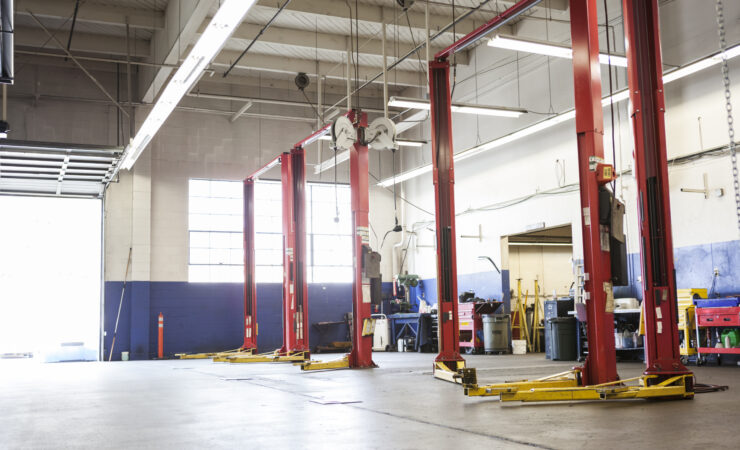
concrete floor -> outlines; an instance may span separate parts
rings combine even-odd
[[[460,387],[434,379],[431,375],[432,354],[398,353],[375,353],[379,369],[305,373],[290,365],[212,363],[208,360],[41,364],[30,361],[0,361],[0,448],[339,448],[427,449],[434,448],[623,448],[739,448],[733,429],[740,421],[740,367],[694,367],[699,382],[730,385],[730,391],[699,395],[693,400],[654,402],[639,401],[597,402],[582,404],[539,404],[501,403],[495,398],[465,398]],[[468,356],[469,365],[479,369],[479,380],[492,382],[551,374],[570,368],[570,363],[545,361],[542,355]],[[639,375],[643,364],[625,363],[618,366],[622,377]]]

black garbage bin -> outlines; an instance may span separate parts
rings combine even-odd
[[[552,360],[569,361],[573,361],[577,359],[577,345],[576,341],[577,325],[577,320],[573,317],[557,317],[549,319],[552,341],[552,348],[551,350]]]

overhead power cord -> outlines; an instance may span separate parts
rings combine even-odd
[[[278,9],[268,22],[262,27],[258,33],[252,40],[242,53],[237,58],[225,72],[223,75],[223,78],[227,77],[232,70],[248,52],[252,47],[259,39],[263,34],[272,24],[275,19],[281,14],[284,9],[292,0],[286,0]]]

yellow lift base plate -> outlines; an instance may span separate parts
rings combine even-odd
[[[435,378],[457,384],[474,384],[475,370],[473,369],[466,369],[465,365],[465,361],[456,361],[455,371],[443,362],[435,362],[433,368],[433,374]],[[472,373],[473,379],[469,379]]]
[[[254,351],[251,349],[247,349],[237,348],[239,349],[228,350],[220,352],[200,353],[189,354],[183,353],[173,355],[180,359],[207,359],[232,355],[245,353],[246,354],[250,354]]]
[[[514,392],[536,388],[540,389],[545,388],[567,388],[578,387],[578,383],[575,377],[574,371],[569,371],[534,380],[525,380],[480,386],[476,384],[468,384],[464,383],[464,392],[466,396],[498,396],[504,392]]]
[[[259,363],[290,362],[295,362],[306,361],[309,356],[308,352],[299,352],[283,354],[276,352],[251,355],[235,355],[226,357],[224,361],[231,363]]]
[[[693,386],[693,374],[688,374],[675,376],[654,384],[649,383],[659,377],[655,375],[646,375],[597,385],[585,386],[578,386],[579,370],[575,370],[557,374],[536,380],[496,384],[485,386],[465,385],[465,395],[472,396],[492,396],[499,395],[501,401],[543,402],[568,401],[616,400],[627,399],[690,399],[694,397]],[[636,381],[636,385],[627,385]]]
[[[313,360],[300,363],[296,363],[295,365],[300,365],[302,371],[329,370],[345,369],[349,368],[349,361],[348,356],[345,355],[342,359],[340,359],[329,361],[319,361]]]

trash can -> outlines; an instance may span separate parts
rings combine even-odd
[[[577,321],[575,317],[557,317],[549,319],[549,323],[551,327],[552,339],[552,345],[551,352],[552,360],[573,361],[577,359],[577,348],[576,337],[577,329],[576,325]]]
[[[484,344],[484,350],[486,353],[497,352],[508,352],[509,348],[508,335],[508,324],[509,316],[504,314],[486,314],[482,315]]]

